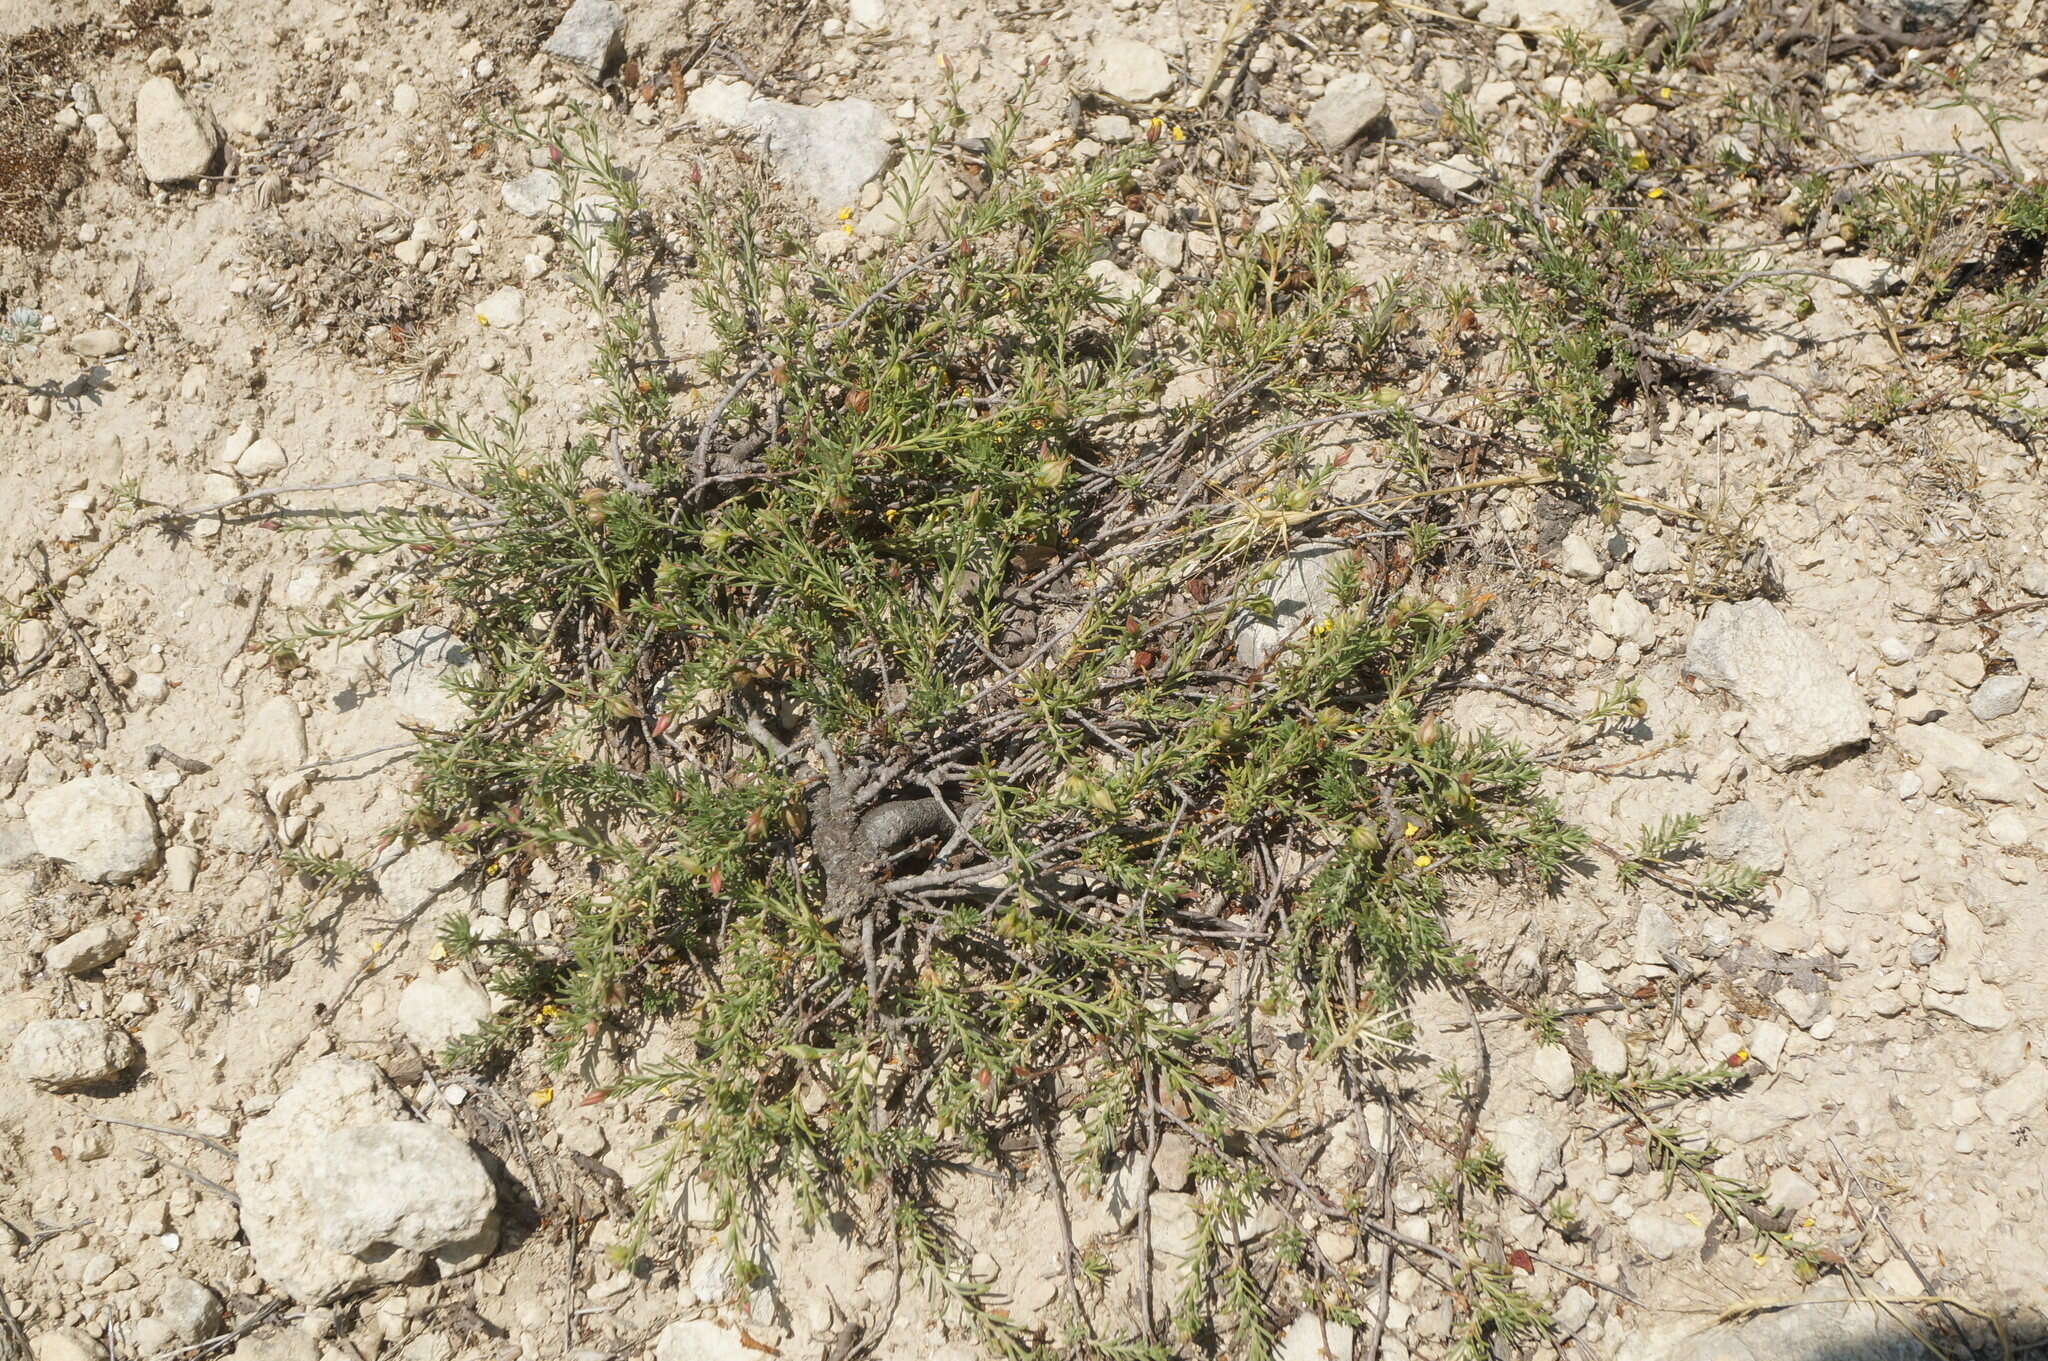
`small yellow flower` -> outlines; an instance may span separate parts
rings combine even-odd
[[[1647,197],[1654,200],[1663,198],[1666,191],[1661,187],[1655,187],[1648,190]]]
[[[439,961],[445,958],[447,954],[446,947],[441,942],[436,942],[429,954],[430,961]]]
[[[373,939],[370,943],[370,948],[372,952],[381,951],[384,946],[384,941],[381,939]]]
[[[1419,834],[1421,829],[1418,825],[1410,821],[1405,824],[1403,835],[1406,838],[1413,838]]]
[[[1638,150],[1631,155],[1629,163],[1631,169],[1638,171],[1646,171],[1650,165],[1650,160],[1645,152]]]
[[[1184,129],[1180,125],[1176,124],[1170,128],[1170,134],[1171,140],[1177,143],[1183,143],[1186,139],[1186,134]]]
[[[1673,88],[1667,85],[1660,88],[1659,94],[1661,98],[1668,100],[1674,97],[1674,93]]]
[[[542,1108],[551,1103],[554,1097],[554,1090],[550,1087],[535,1090],[529,1094],[529,1103],[536,1109]]]
[[[489,329],[490,323],[485,315],[480,311],[475,314],[475,319],[479,325]]]
[[[853,209],[849,206],[838,210],[837,217],[839,221],[844,222],[849,221],[853,216]]]
[[[1415,857],[1415,865],[1419,868],[1426,868],[1433,863],[1433,857],[1426,853],[1422,853]]]

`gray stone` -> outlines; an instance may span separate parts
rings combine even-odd
[[[30,1357],[35,1361],[103,1361],[106,1353],[92,1337],[79,1329],[66,1329],[38,1334],[30,1344]]]
[[[624,11],[612,0],[576,0],[543,46],[543,53],[561,62],[592,83],[599,82],[613,64],[623,58]]]
[[[1792,1022],[1804,1030],[1811,1030],[1828,1015],[1827,997],[1825,993],[1788,986],[1780,989],[1773,995],[1773,1000]]]
[[[2026,561],[2019,570],[2018,579],[2020,587],[2027,595],[2037,598],[2048,597],[2048,559],[2034,558]]]
[[[452,1044],[473,1034],[490,1020],[494,1011],[488,991],[458,969],[423,973],[401,992],[395,1009],[399,1027],[413,1044],[429,1056],[439,1055]]]
[[[1711,857],[1770,873],[1782,870],[1786,862],[1786,844],[1776,825],[1760,806],[1749,800],[1741,800],[1721,810],[1704,827],[1699,838],[1701,849]]]
[[[1172,91],[1176,82],[1166,57],[1159,49],[1148,44],[1124,38],[1114,38],[1096,45],[1093,64],[1099,88],[1113,97],[1130,103],[1145,103],[1162,98]]]
[[[241,1221],[252,1259],[263,1279],[305,1305],[326,1304],[363,1290],[408,1280],[431,1262],[444,1278],[479,1266],[497,1244],[498,1223],[496,1185],[466,1140],[440,1127],[407,1119],[404,1103],[378,1069],[362,1061],[331,1055],[309,1065],[266,1114],[250,1122],[240,1138],[237,1188],[242,1198]]]
[[[404,720],[430,728],[448,730],[461,727],[475,713],[468,701],[448,688],[450,682],[463,683],[475,675],[474,658],[464,642],[446,629],[425,625],[378,639],[378,660],[389,684],[392,700]]]
[[[1152,1156],[1152,1170],[1154,1178],[1161,1191],[1175,1193],[1187,1191],[1194,1181],[1192,1166],[1196,1151],[1193,1141],[1187,1135],[1167,1130],[1161,1133]]]
[[[1298,154],[1308,149],[1309,144],[1307,135],[1292,125],[1256,109],[1246,109],[1239,113],[1235,120],[1239,127],[1261,145],[1279,155],[1286,156]]]
[[[735,1329],[710,1320],[678,1320],[666,1326],[654,1342],[653,1361],[759,1361],[759,1356],[742,1342],[740,1333]]]
[[[757,124],[768,153],[788,180],[822,209],[835,210],[857,201],[863,187],[885,170],[892,156],[893,123],[879,108],[864,99],[841,99],[806,108],[774,101],[758,101]]]
[[[1243,666],[1261,666],[1300,631],[1325,617],[1336,603],[1329,589],[1329,578],[1349,548],[1343,544],[1323,540],[1297,545],[1281,563],[1264,588],[1272,609],[1270,620],[1245,616],[1233,623],[1236,657]]]
[[[39,852],[24,820],[0,815],[0,870],[15,868],[29,864],[38,858]]]
[[[1577,1078],[1570,1053],[1560,1045],[1545,1045],[1535,1051],[1531,1058],[1531,1073],[1543,1090],[1554,1098],[1562,1100],[1570,1096],[1576,1086]]]
[[[179,1349],[183,1345],[169,1324],[155,1317],[144,1317],[131,1324],[123,1339],[137,1356],[152,1357]]]
[[[1595,594],[1587,602],[1588,617],[1597,629],[1615,642],[1632,641],[1643,647],[1651,646],[1656,638],[1654,617],[1648,606],[1626,589],[1610,595],[1603,593]]]
[[[1150,1165],[1142,1151],[1135,1151],[1119,1161],[1105,1179],[1103,1200],[1120,1233],[1128,1231],[1137,1223],[1142,1205],[1152,1190],[1152,1173]]]
[[[1985,824],[1986,833],[1993,844],[2008,848],[2015,848],[2028,844],[2034,837],[2025,818],[2010,810],[2004,810],[1988,819]]]
[[[1759,1312],[1702,1330],[1697,1320],[1675,1320],[1662,1327],[1636,1329],[1617,1354],[1617,1361],[1915,1361],[1927,1355],[1918,1342],[1899,1327],[1890,1315],[1866,1302],[1844,1298],[1837,1304],[1829,1299],[1843,1293],[1832,1284],[1798,1301],[1800,1307]]]
[[[283,471],[289,464],[289,458],[278,441],[265,437],[253,440],[236,460],[234,465],[236,473],[245,481],[256,482],[271,474]]]
[[[1780,1167],[1763,1188],[1763,1203],[1783,1214],[1804,1214],[1809,1205],[1821,1198],[1821,1190],[1788,1167]]]
[[[1354,1328],[1327,1320],[1313,1314],[1303,1313],[1294,1318],[1280,1337],[1276,1353],[1277,1361],[1349,1361],[1354,1349]]]
[[[1684,963],[1685,950],[1683,937],[1675,920],[1658,905],[1646,901],[1639,909],[1632,951],[1633,962],[1662,969],[1681,970]]]
[[[1385,91],[1373,76],[1363,73],[1349,73],[1332,79],[1303,120],[1307,129],[1325,149],[1335,151],[1385,120],[1388,106]]]
[[[1967,19],[1974,0],[1896,0],[1896,8],[1900,18],[1912,18],[1923,29],[1943,29],[1953,27]],[[1904,27],[1895,20],[1894,27]]]
[[[420,1121],[396,1120],[332,1130],[288,1154],[282,1175],[294,1179],[317,1221],[317,1236],[325,1247],[358,1257],[373,1257],[392,1247],[424,1255],[440,1254],[454,1244],[469,1249],[488,1228],[495,1238],[497,1194],[494,1182],[467,1140],[439,1126]]]
[[[549,214],[557,208],[562,199],[562,184],[554,172],[542,169],[501,184],[501,196],[508,209],[522,217],[537,218]]]
[[[1971,714],[1980,721],[1989,722],[2008,716],[2018,710],[2023,702],[2030,686],[2029,678],[2023,674],[2008,673],[1988,677],[1975,691],[1968,704]]]
[[[1137,130],[1130,118],[1120,114],[1105,114],[1094,117],[1089,123],[1089,136],[1100,142],[1108,144],[1122,144],[1134,140]]]
[[[180,1345],[193,1346],[217,1336],[225,1327],[225,1313],[222,1301],[216,1293],[200,1282],[180,1276],[166,1282],[154,1317],[166,1326]]]
[[[1637,547],[1630,560],[1631,569],[1640,574],[1653,575],[1671,571],[1674,565],[1674,558],[1669,545],[1661,535],[1644,539]]]
[[[68,348],[79,357],[94,359],[110,357],[124,352],[128,347],[126,335],[119,328],[108,327],[87,330],[73,335],[68,342]]]
[[[241,736],[235,744],[231,758],[250,778],[264,780],[296,770],[308,762],[309,744],[304,719],[297,702],[288,695],[278,694],[265,699],[247,719]]]
[[[267,1333],[244,1338],[229,1355],[228,1361],[323,1361],[319,1343],[312,1335],[295,1326],[281,1326]]]
[[[1559,547],[1558,567],[1566,576],[1588,583],[1600,581],[1605,575],[1606,565],[1591,543],[1579,534],[1570,534],[1563,539]]]
[[[136,926],[125,917],[115,917],[92,925],[72,934],[45,952],[45,965],[53,971],[73,976],[87,974],[113,961],[125,952],[136,936]]]
[[[2025,1120],[2048,1104],[2048,1067],[2037,1061],[2028,1063],[2007,1080],[1985,1093],[1981,1101],[1986,1116],[1994,1122],[2007,1124]]]
[[[1419,173],[1420,177],[1434,184],[1445,194],[1454,196],[1469,193],[1485,181],[1485,168],[1469,157],[1461,154],[1425,166]]]
[[[1851,682],[1812,634],[1790,624],[1770,601],[1713,604],[1692,636],[1685,661],[1686,671],[1732,694],[1748,714],[1741,741],[1776,771],[1790,771],[1868,741],[1871,713]]]
[[[1604,1074],[1617,1077],[1625,1075],[1628,1069],[1628,1057],[1625,1044],[1607,1023],[1597,1018],[1591,1018],[1585,1023],[1584,1034],[1589,1057],[1597,1070]]]
[[[1628,1235],[1646,1255],[1660,1261],[1676,1259],[1687,1262],[1696,1260],[1705,1243],[1705,1227],[1680,1216],[1656,1209],[1644,1208],[1636,1211],[1627,1224]]]
[[[1155,223],[1147,225],[1140,236],[1139,247],[1142,254],[1163,268],[1178,270],[1185,261],[1186,238],[1180,233]]]
[[[1952,1016],[1977,1030],[1996,1032],[2010,1025],[2014,1016],[2004,1001],[2002,990],[1990,983],[1974,979],[1960,995],[1944,995],[1930,988],[1923,992],[1923,1004],[1927,1010]]]
[[[1896,729],[1893,736],[1898,745],[1922,764],[1932,767],[1968,794],[1994,802],[2019,803],[2029,799],[2029,782],[2020,763],[2003,753],[1991,751],[1968,737],[1933,723]]]
[[[192,181],[214,172],[220,160],[221,136],[213,121],[189,109],[172,80],[159,76],[146,81],[136,95],[134,126],[136,156],[145,177],[156,185]]]
[[[160,859],[156,818],[146,795],[134,785],[109,775],[79,777],[30,796],[25,807],[28,830],[40,855],[67,864],[75,876],[88,882],[114,884],[131,883],[155,869]]]
[[[1502,1154],[1505,1183],[1519,1194],[1539,1204],[1547,1201],[1564,1183],[1562,1157],[1563,1137],[1535,1116],[1523,1115],[1504,1120],[1494,1135],[1493,1141]]]
[[[1779,1070],[1785,1049],[1790,1039],[1790,1032],[1773,1020],[1764,1019],[1756,1022],[1750,1029],[1747,1047],[1753,1059],[1764,1067],[1774,1072]]]
[[[1523,27],[1557,30],[1569,28],[1586,37],[1610,44],[1620,44],[1626,41],[1626,26],[1617,7],[1608,0],[1518,0],[1514,6]]]
[[[16,1074],[42,1090],[65,1092],[102,1088],[116,1083],[138,1060],[139,1048],[131,1035],[109,1022],[92,1019],[58,1019],[32,1022],[21,1028],[10,1056]]]
[[[869,851],[878,855],[886,855],[906,848],[921,838],[936,835],[949,829],[951,824],[942,806],[933,798],[911,798],[882,803],[864,813],[859,820],[859,831],[863,842]]]
[[[459,884],[466,871],[465,864],[440,844],[428,842],[395,855],[374,869],[373,877],[379,892],[393,910],[403,915],[414,914]]]
[[[1830,269],[1830,276],[1856,293],[1872,296],[1880,296],[1894,291],[1903,281],[1903,275],[1897,266],[1888,260],[1866,257],[1845,257],[1836,261]]]

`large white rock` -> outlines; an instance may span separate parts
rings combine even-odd
[[[701,121],[754,133],[787,185],[810,200],[819,209],[831,211],[852,206],[865,185],[885,171],[893,155],[894,122],[879,108],[865,99],[842,99],[808,107],[754,96],[751,87],[739,82],[711,81],[690,95],[686,108],[691,116]]]
[[[1782,772],[1816,762],[1869,739],[1870,711],[1845,673],[1810,632],[1791,625],[1769,601],[1755,600],[1738,603],[1718,603],[1710,607],[1688,645],[1685,671],[1733,695],[1749,717],[1741,735],[1742,743],[1774,769]]]
[[[31,1022],[19,1031],[11,1054],[15,1073],[38,1088],[55,1092],[86,1090],[113,1084],[137,1061],[139,1049],[131,1035],[109,1022],[93,1019],[60,1019]]]
[[[39,854],[68,865],[75,876],[89,882],[116,884],[133,882],[155,869],[160,859],[156,818],[146,795],[133,784],[109,775],[79,777],[30,796],[24,809],[29,832]]]
[[[457,969],[441,972],[428,972],[418,977],[401,992],[396,1009],[398,1024],[408,1039],[428,1056],[438,1055],[450,1045],[474,1033],[492,1018],[493,1008],[488,991]]]
[[[409,1119],[397,1093],[374,1065],[331,1055],[310,1065],[265,1115],[249,1123],[240,1140],[237,1186],[242,1199],[241,1222],[256,1267],[265,1280],[305,1305],[325,1304],[360,1291],[408,1279],[430,1262],[446,1277],[479,1266],[496,1246],[499,1226],[496,1186],[467,1140],[437,1126]]]
[[[144,83],[136,95],[134,126],[136,157],[147,180],[160,184],[195,180],[214,171],[221,147],[220,133],[209,119],[201,117],[187,106],[173,81],[160,75]]]

